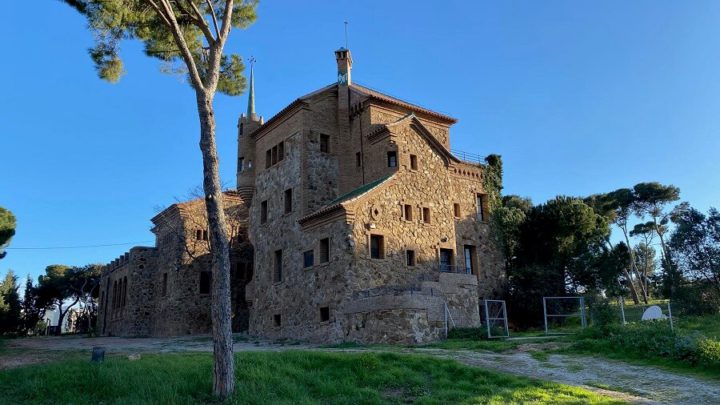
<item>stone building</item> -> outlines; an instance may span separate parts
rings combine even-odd
[[[237,189],[227,193],[226,205],[238,243],[233,246],[233,301],[236,330],[265,338],[333,342],[424,342],[441,337],[448,323],[458,326],[479,326],[481,298],[491,296],[504,280],[504,262],[489,236],[487,191],[483,188],[484,164],[461,160],[450,150],[450,129],[456,119],[352,83],[352,53],[342,48],[336,52],[337,82],[298,98],[266,122],[255,112],[253,72],[247,113],[239,119]],[[209,267],[202,254],[188,254],[187,247],[202,239],[203,201],[175,205],[154,218],[156,248],[134,248],[104,270],[100,327],[103,334],[132,335],[160,335],[209,332],[209,299],[198,292]],[[187,205],[197,208],[192,215],[187,214]]]

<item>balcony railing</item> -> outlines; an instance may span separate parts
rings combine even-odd
[[[485,164],[485,156],[475,153],[462,151],[454,149],[450,152],[460,160],[466,162],[474,164]]]
[[[446,273],[467,274],[472,274],[472,269],[464,266],[450,265],[441,263],[436,266],[438,266],[438,270],[442,273]]]

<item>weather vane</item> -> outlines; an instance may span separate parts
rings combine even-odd
[[[348,49],[349,49],[348,44],[348,21],[344,21],[345,37],[345,48]]]
[[[255,62],[256,62],[256,58],[255,60],[254,56],[252,56],[248,58],[248,62],[250,63],[251,67],[253,67]]]

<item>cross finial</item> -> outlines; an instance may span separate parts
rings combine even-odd
[[[345,49],[349,49],[348,44],[348,21],[344,21],[345,35]]]

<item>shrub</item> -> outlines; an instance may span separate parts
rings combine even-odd
[[[706,337],[698,333],[682,334],[670,330],[666,321],[646,321],[638,323],[631,323],[624,326],[618,325],[608,325],[604,327],[590,327],[578,335],[578,339],[574,344],[574,348],[586,352],[621,354],[637,358],[661,358],[681,361],[692,366],[701,365],[720,369],[720,342]]]
[[[487,328],[478,327],[476,328],[455,328],[449,329],[448,334],[448,338],[455,339],[475,339],[473,340],[483,339],[487,337]]]

